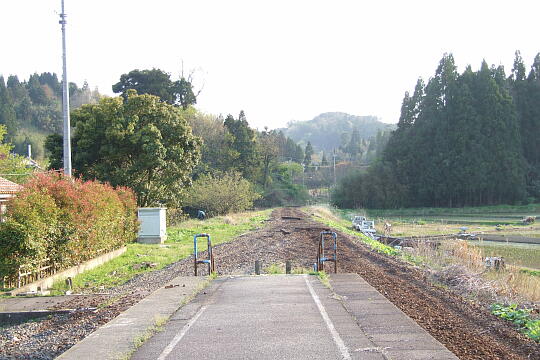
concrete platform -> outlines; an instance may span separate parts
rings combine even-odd
[[[173,314],[186,302],[199,291],[207,280],[203,277],[177,277],[163,287],[157,290],[126,311],[122,313],[110,322],[104,325],[61,355],[56,359],[69,360],[103,360],[124,358],[135,349],[135,344],[148,330],[154,326],[157,320],[167,319]]]
[[[377,291],[357,274],[331,274],[330,283],[335,293],[339,295],[343,306],[351,316],[355,318],[359,328],[388,359],[431,359],[435,360],[458,359],[457,357],[436,340],[426,331]]]
[[[337,275],[331,277],[332,291],[321,284],[317,277],[304,275],[273,275],[268,276],[223,278],[215,282],[212,288],[173,315],[164,330],[149,340],[133,355],[132,359],[348,359],[458,359],[455,356],[357,275]]]

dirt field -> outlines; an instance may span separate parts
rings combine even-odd
[[[338,232],[338,272],[356,272],[454,353],[462,359],[540,359],[540,345],[515,331],[510,324],[491,315],[485,308],[473,304],[443,289],[430,285],[422,272],[395,259],[372,252],[357,240]],[[312,220],[298,209],[277,209],[264,228],[242,235],[236,241],[213,247],[219,275],[254,273],[254,260],[261,260],[263,267],[275,264],[284,264],[286,260],[291,260],[294,267],[310,268],[315,261],[318,235],[326,227]],[[138,301],[168,279],[182,274],[193,275],[193,259],[190,257],[162,270],[145,274],[113,290],[110,296],[119,300],[93,313],[87,313],[61,320],[51,319],[43,321],[40,326],[49,336],[54,335],[55,327],[64,329],[75,328],[80,329],[71,341],[83,337],[130,305]],[[0,357],[18,349],[21,358],[31,355],[30,350],[24,351],[10,341],[2,340],[0,335],[0,348],[5,348],[0,353]],[[97,299],[71,299],[64,307],[97,306]],[[41,358],[48,358],[65,350],[74,344],[56,344],[56,350]],[[54,346],[45,342],[39,346]]]

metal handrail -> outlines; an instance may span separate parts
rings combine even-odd
[[[194,275],[197,276],[198,274],[198,264],[208,264],[208,276],[215,271],[215,266],[212,246],[211,242],[211,238],[209,234],[204,233],[202,234],[198,234],[194,235]],[[207,249],[208,259],[198,259],[197,238],[207,238],[207,245],[208,251]]]
[[[335,232],[327,231],[321,231],[320,235],[317,254],[316,271],[324,271],[324,263],[328,261],[334,263],[334,272],[337,273],[337,235]],[[328,235],[332,237],[334,241],[333,246],[333,257],[325,257],[325,248],[324,246],[325,236],[329,236]]]

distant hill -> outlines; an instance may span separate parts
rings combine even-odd
[[[310,141],[316,151],[324,151],[329,152],[346,142],[355,128],[358,129],[361,139],[367,140],[377,135],[377,131],[393,130],[396,125],[382,123],[374,116],[357,116],[339,112],[329,112],[318,115],[314,119],[307,121],[294,121],[288,124],[288,127],[281,129],[285,135],[290,137],[297,142],[304,144]]]

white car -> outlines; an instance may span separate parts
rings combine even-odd
[[[353,220],[352,221],[352,226],[354,230],[360,231],[360,229],[362,226],[363,221],[366,221],[366,217],[362,216],[354,216]]]

